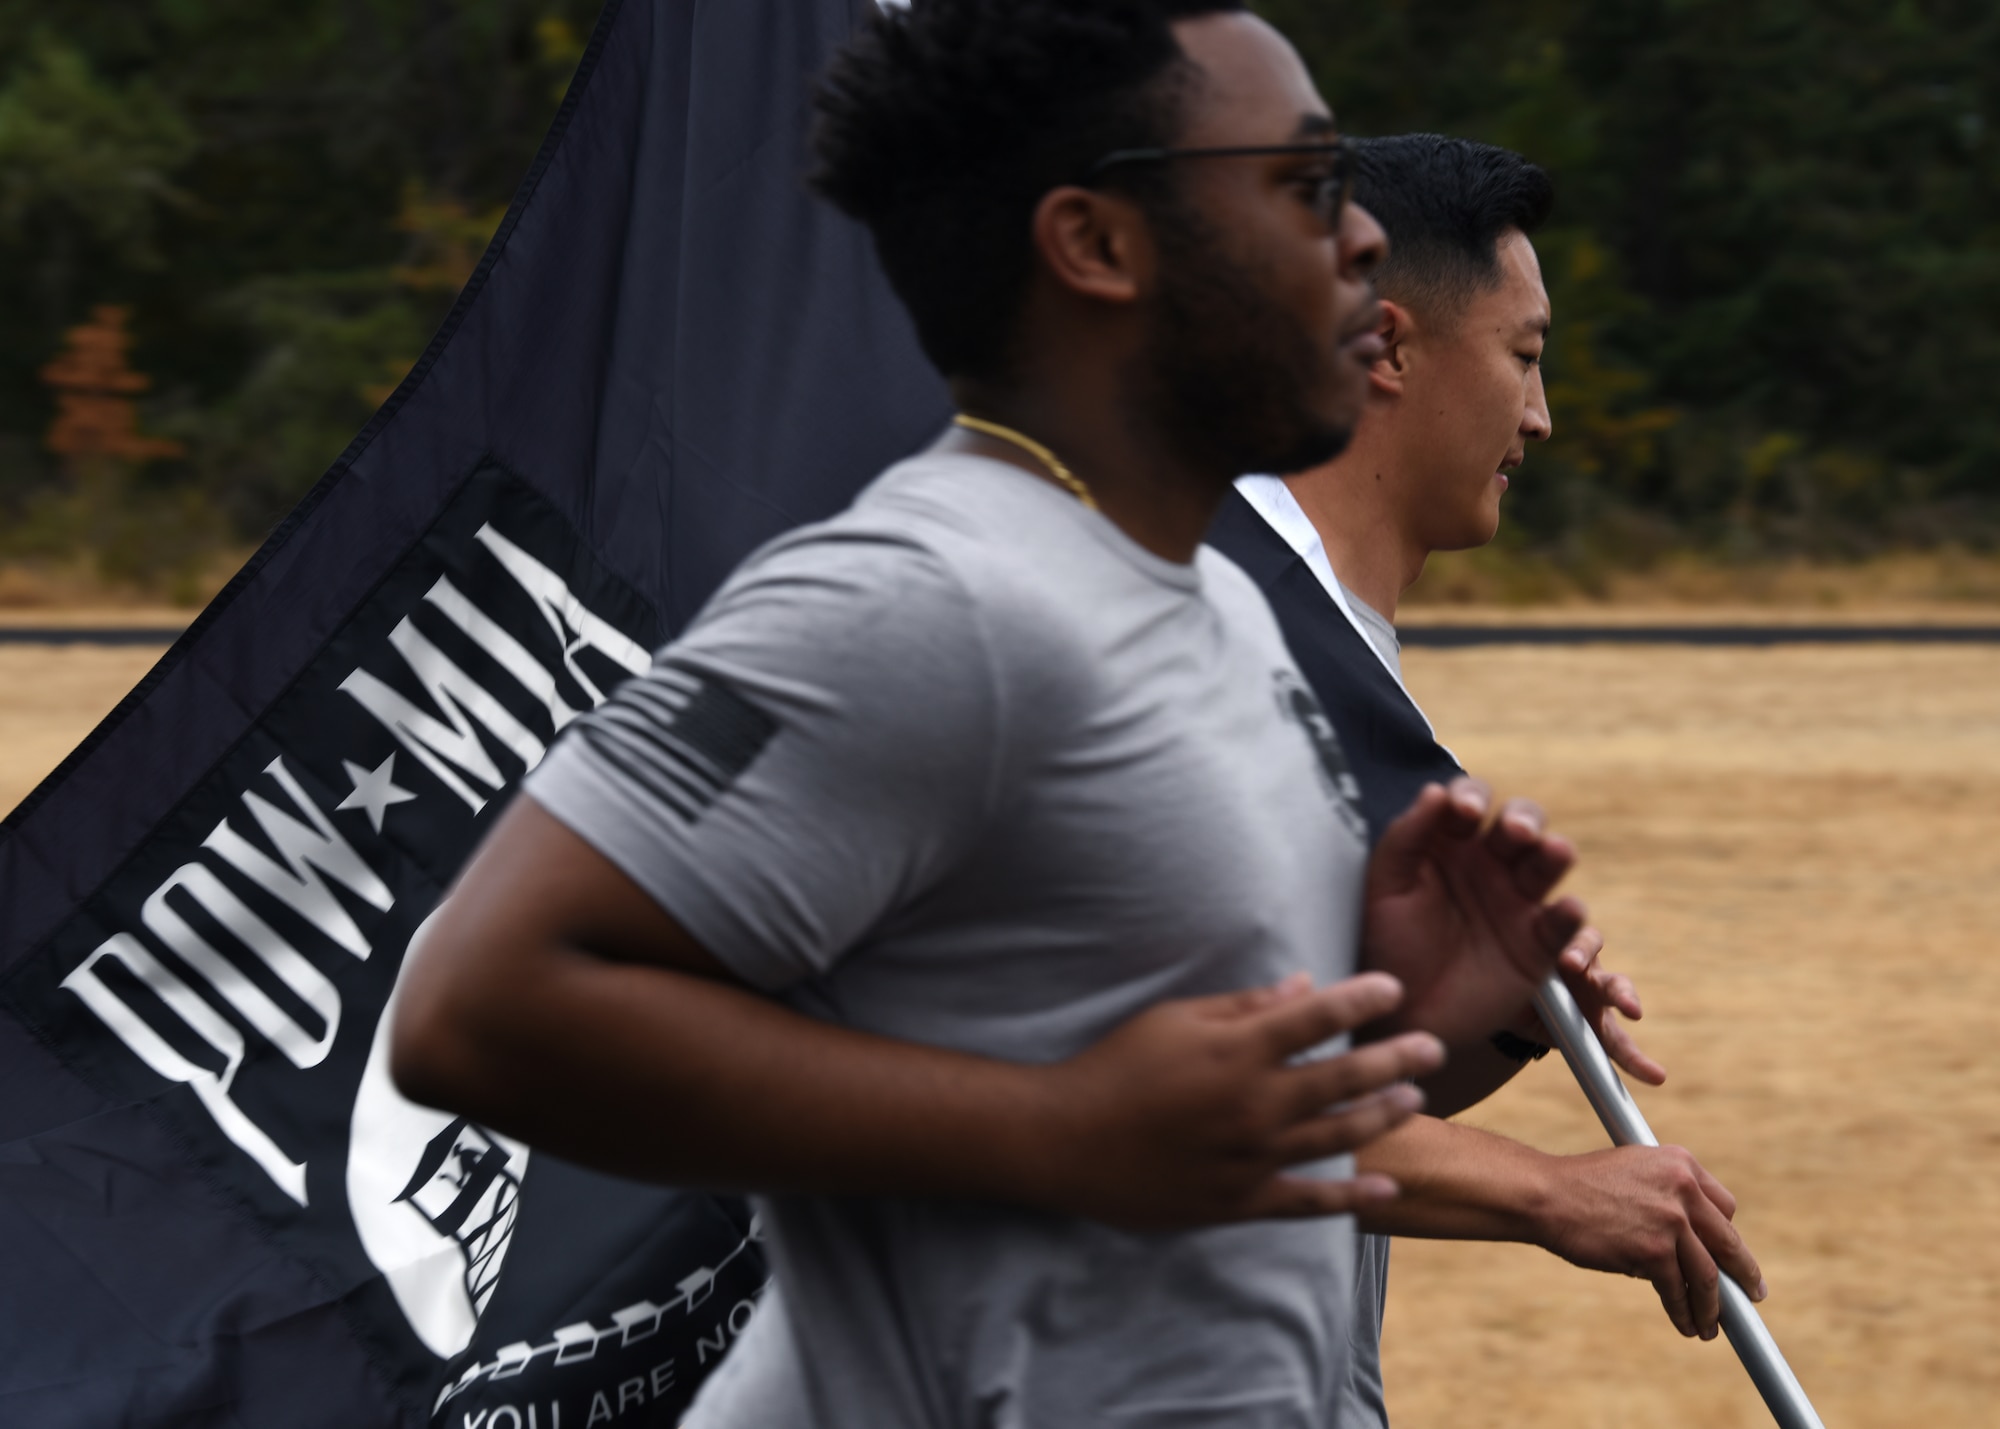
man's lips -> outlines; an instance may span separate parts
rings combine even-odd
[[[1345,339],[1342,344],[1342,348],[1360,362],[1371,363],[1383,355],[1387,347],[1379,332],[1369,328]]]
[[[1381,335],[1381,308],[1379,302],[1371,300],[1348,328],[1339,334],[1340,348],[1366,365],[1385,353],[1386,347]]]

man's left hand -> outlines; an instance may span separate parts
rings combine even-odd
[[[1525,799],[1510,800],[1489,820],[1493,796],[1484,781],[1462,776],[1448,786],[1428,785],[1412,806],[1386,830],[1368,867],[1363,934],[1363,964],[1395,974],[1406,987],[1405,1002],[1380,1030],[1427,1029],[1451,1044],[1484,1037],[1512,1021],[1585,924],[1585,909],[1574,897],[1545,901],[1576,861],[1573,845],[1548,831],[1541,808]]]
[[[1643,1010],[1632,979],[1601,966],[1604,938],[1596,927],[1585,927],[1570,941],[1557,962],[1563,978],[1585,1018],[1616,1065],[1648,1085],[1661,1086],[1667,1078],[1665,1068],[1641,1049],[1625,1023],[1642,1019]],[[1549,1036],[1530,1002],[1507,1028],[1521,1038],[1547,1043]]]

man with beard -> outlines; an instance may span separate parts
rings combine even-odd
[[[1429,788],[1370,854],[1343,754],[1251,580],[1200,541],[1237,472],[1322,462],[1347,440],[1379,342],[1368,273],[1383,251],[1374,221],[1345,203],[1347,149],[1290,45],[1228,0],[923,0],[868,20],[821,85],[818,187],[871,228],[885,268],[963,411],[954,431],[878,479],[847,512],[755,554],[675,643],[554,748],[463,874],[408,975],[394,1029],[393,1072],[406,1093],[613,1173],[757,1192],[777,1282],[689,1416],[699,1426],[1006,1424],[1328,1425],[1337,1421],[1348,1340],[1353,1210],[1394,1193],[1382,1178],[1353,1177],[1348,1152],[1406,1118],[1421,1099],[1403,1080],[1512,1018],[1583,922],[1575,900],[1545,901],[1574,856],[1526,803],[1490,814],[1475,782]]]
[[[1208,539],[1257,580],[1352,762],[1371,829],[1381,832],[1430,784],[1463,772],[1403,687],[1393,620],[1399,595],[1419,576],[1430,552],[1481,545],[1495,536],[1508,473],[1552,430],[1539,364],[1552,315],[1531,238],[1550,212],[1554,191],[1544,171],[1505,149],[1429,134],[1357,141],[1354,198],[1384,224],[1392,249],[1376,276],[1383,350],[1370,364],[1368,398],[1351,444],[1330,462],[1292,477],[1245,476],[1224,503]],[[1390,1234],[1539,1244],[1584,1267],[1650,1278],[1680,1332],[1712,1339],[1719,1320],[1717,1262],[1762,1299],[1759,1269],[1731,1224],[1735,1199],[1683,1149],[1630,1147],[1561,1158],[1440,1118],[1489,1094],[1546,1047],[1537,1021],[1528,1016],[1483,1043],[1452,1047],[1450,1068],[1425,1084],[1435,1116],[1418,1116],[1359,1152],[1360,1167],[1395,1178],[1404,1194],[1360,1214],[1356,1301],[1346,1420],[1354,1425],[1386,1424],[1379,1355]],[[1616,1019],[1641,1014],[1632,984],[1597,965],[1602,939],[1586,928],[1568,959],[1571,981],[1612,1057],[1630,1073],[1656,1086],[1665,1076]]]

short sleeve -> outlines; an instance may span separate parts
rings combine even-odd
[[[990,816],[1004,724],[993,663],[974,602],[941,558],[908,538],[827,531],[782,542],[738,573],[682,638],[661,651],[649,672],[624,683],[602,707],[574,723],[525,785],[528,794],[625,872],[713,954],[752,985],[773,991],[827,970],[882,920],[917,896],[960,858]]]

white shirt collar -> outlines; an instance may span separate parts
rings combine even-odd
[[[1304,561],[1365,644],[1395,673],[1375,645],[1375,640],[1353,610],[1349,595],[1333,571],[1320,534],[1302,509],[1286,482],[1278,476],[1257,474],[1238,477],[1235,487],[1264,520]]]
[[[1396,666],[1354,612],[1349,595],[1332,568],[1321,537],[1284,480],[1278,476],[1257,474],[1241,476],[1235,482],[1236,489],[1281,538],[1302,558],[1355,631],[1408,698],[1409,693]],[[1435,739],[1435,730],[1412,697],[1411,701]]]

